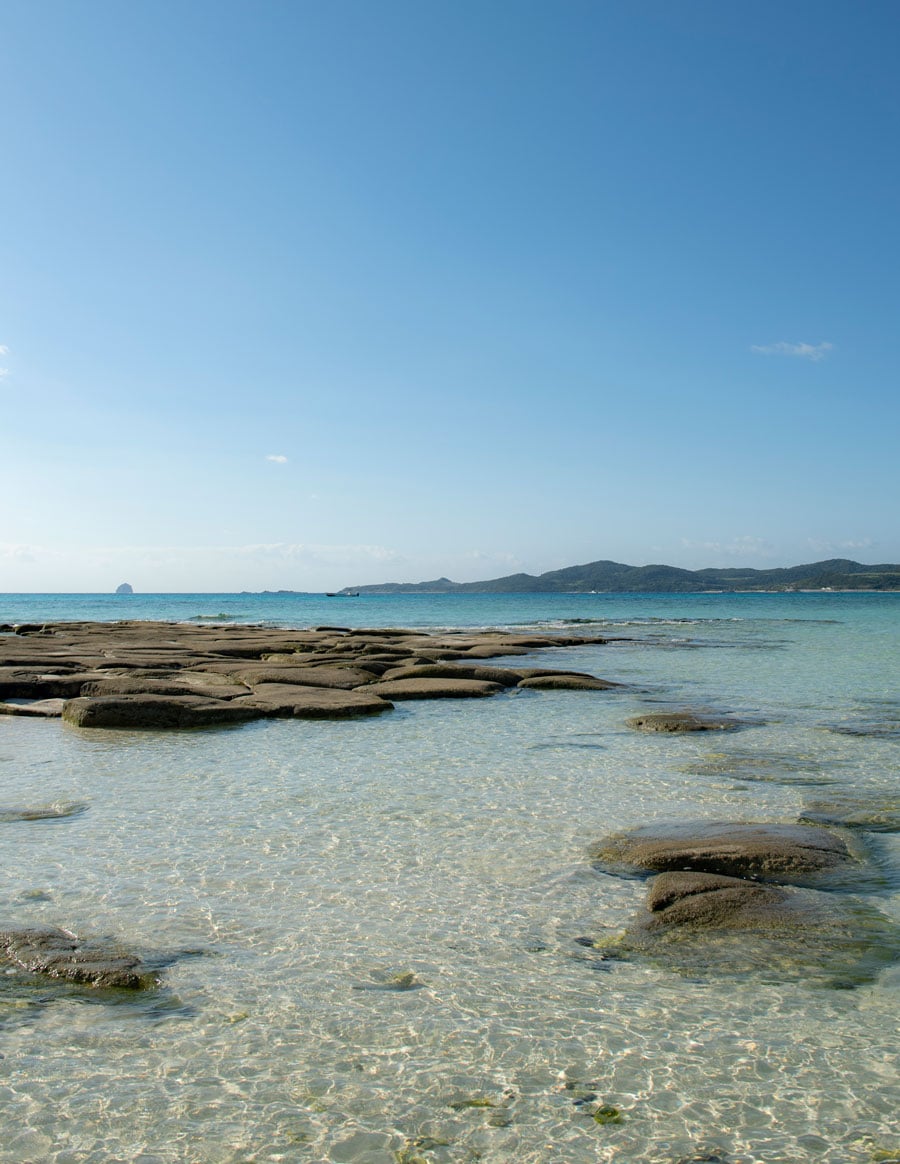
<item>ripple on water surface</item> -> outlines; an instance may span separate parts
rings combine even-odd
[[[645,884],[595,872],[588,855],[600,836],[658,819],[795,820],[816,789],[768,779],[783,757],[786,777],[827,776],[832,790],[883,788],[895,744],[823,731],[824,712],[840,703],[790,652],[650,652],[624,645],[603,655],[594,647],[571,652],[562,664],[635,685],[626,692],[512,692],[478,704],[412,703],[379,720],[345,723],[265,722],[234,730],[188,733],[80,733],[30,719],[0,724],[5,805],[86,804],[87,810],[64,819],[7,821],[0,838],[11,854],[0,875],[3,916],[114,937],[140,949],[200,951],[171,964],[156,998],[110,1006],[50,987],[31,997],[5,983],[0,1005],[4,1161],[250,1161],[630,1161],[662,1164],[716,1154],[729,1161],[869,1162],[897,1147],[896,970],[855,991],[821,990],[804,983],[678,974],[640,959],[606,960],[576,939],[618,935],[643,906]],[[648,699],[716,708],[765,720],[722,746],[720,767],[708,740],[645,737],[623,726]],[[896,896],[870,899],[876,908],[896,910]],[[788,659],[786,679],[773,660]]]

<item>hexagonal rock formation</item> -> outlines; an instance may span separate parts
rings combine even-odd
[[[82,941],[72,934],[54,927],[33,927],[0,931],[0,961],[19,971],[97,988],[144,989],[158,985],[158,979],[135,955],[105,940]]]
[[[597,848],[594,857],[600,867],[612,871],[635,873],[673,870],[712,873],[733,877],[746,877],[797,884],[816,883],[831,874],[851,870],[857,863],[842,837],[827,829],[799,824],[740,824],[720,822],[687,822],[671,825],[650,825],[606,838]]]

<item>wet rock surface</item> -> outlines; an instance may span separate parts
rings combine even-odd
[[[78,698],[67,701],[63,708],[62,719],[75,726],[97,728],[185,728],[244,722],[257,717],[255,709],[238,703],[192,696],[166,696],[146,694],[134,694],[126,696],[102,696],[90,698]]]
[[[641,731],[673,734],[693,732],[718,731],[734,731],[745,725],[740,720],[726,716],[717,716],[687,711],[674,711],[672,712],[647,712],[629,718],[626,722],[632,729]]]
[[[0,714],[57,717],[78,728],[141,729],[177,729],[233,724],[264,717],[344,718],[390,711],[393,699],[485,697],[519,685],[602,690],[615,685],[589,675],[488,665],[480,661],[559,647],[602,644],[605,640],[583,635],[533,636],[495,631],[430,633],[401,628],[272,630],[255,627],[122,621],[114,623],[77,622],[24,625],[0,644]]]
[[[645,908],[614,942],[594,944],[610,957],[640,956],[691,976],[752,975],[768,981],[805,980],[830,987],[851,988],[870,981],[900,956],[900,927],[871,903],[844,891],[865,886],[872,872],[839,832],[806,824],[684,823],[672,826],[649,826],[605,839],[594,856],[603,871],[631,873],[659,871],[650,883]]]
[[[449,698],[476,698],[493,696],[504,689],[500,684],[479,680],[463,679],[411,678],[374,683],[369,690],[375,694],[390,700],[403,700]]]
[[[800,818],[801,822],[829,826],[833,826],[866,832],[889,833],[900,832],[900,793],[891,790],[864,792],[834,792],[807,801],[803,807]]]
[[[61,801],[52,804],[32,807],[0,807],[0,823],[9,823],[66,819],[80,815],[87,811],[88,805],[82,802]]]
[[[621,685],[592,676],[569,674],[557,674],[528,677],[521,680],[518,686],[525,689],[544,690],[611,690]]]
[[[0,930],[0,962],[14,971],[96,988],[139,990],[156,987],[160,983],[155,973],[136,955],[107,940],[81,940],[67,931],[55,927],[42,926]]]
[[[681,973],[714,977],[747,975],[773,982],[801,979],[815,985],[847,989],[870,982],[900,956],[900,926],[870,904],[850,895],[693,873],[663,873],[651,883],[646,912],[638,916],[607,952],[620,956],[641,956]]]
[[[823,772],[821,763],[808,757],[788,754],[743,752],[715,752],[684,765],[680,770],[703,776],[727,776],[743,781],[817,787],[835,783],[835,777]]]
[[[596,849],[593,860],[604,870],[634,874],[672,870],[701,872],[798,884],[816,884],[834,873],[846,873],[859,863],[842,837],[824,828],[801,824],[749,824],[722,822],[680,822],[672,825],[654,824],[606,838]]]

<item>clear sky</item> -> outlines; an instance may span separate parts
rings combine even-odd
[[[307,589],[440,577],[469,580],[603,559],[688,566],[787,565],[840,556],[867,562],[900,562],[900,405],[897,326],[900,302],[900,4],[891,0],[132,0],[4,0],[0,33],[0,591],[108,591],[125,579],[144,591]]]

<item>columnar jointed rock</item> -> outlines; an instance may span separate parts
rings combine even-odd
[[[144,989],[158,985],[158,979],[135,955],[107,941],[82,941],[73,935],[55,927],[32,927],[22,929],[0,930],[0,960],[15,970],[44,976],[76,984],[100,988]]]
[[[391,699],[452,698],[493,695],[514,686],[603,690],[616,685],[589,675],[481,664],[478,660],[548,648],[603,643],[600,639],[577,636],[526,636],[496,631],[431,633],[400,629],[353,630],[331,627],[297,631],[125,621],[114,623],[60,623],[18,628],[16,636],[0,637],[0,714],[59,715],[78,728],[181,728],[242,722],[260,717],[337,718],[374,714],[391,709]]]

